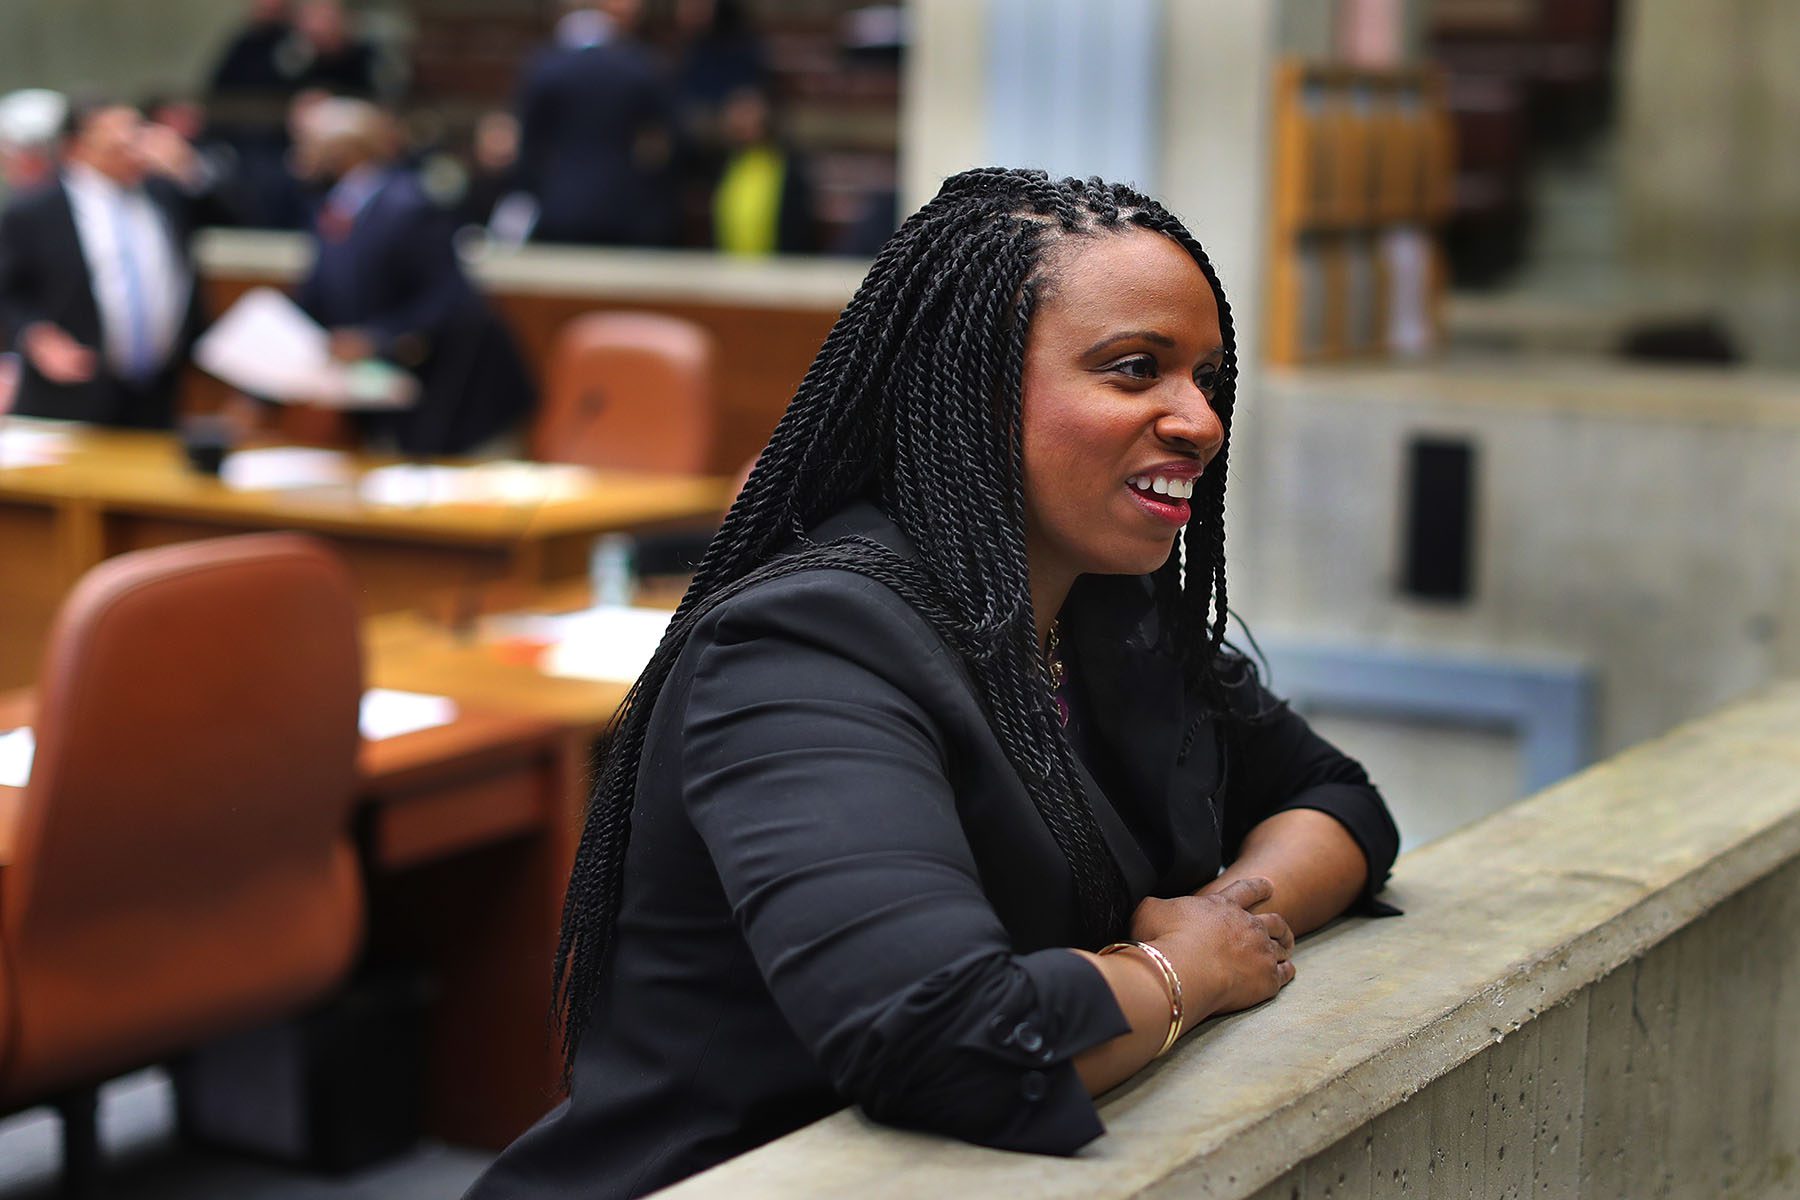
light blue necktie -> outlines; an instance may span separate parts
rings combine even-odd
[[[127,214],[123,192],[116,192],[113,203],[113,219],[116,243],[124,285],[126,330],[126,358],[124,369],[127,378],[137,382],[147,379],[155,370],[149,338],[148,318],[140,269],[127,228]]]

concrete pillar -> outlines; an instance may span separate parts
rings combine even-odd
[[[911,42],[903,84],[901,155],[902,202],[907,212],[930,198],[945,175],[978,164],[1041,166],[1059,173],[1088,174],[1116,170],[1164,201],[1202,239],[1220,274],[1235,314],[1242,363],[1233,469],[1240,482],[1255,475],[1255,404],[1268,179],[1268,102],[1280,11],[1265,0],[1127,0],[1102,6],[1082,0],[911,0]],[[1254,578],[1255,516],[1251,486],[1235,486],[1231,506],[1234,587]]]
[[[1793,129],[1800,123],[1800,79],[1791,66],[1800,55],[1800,7],[1786,0],[1720,0],[1700,6],[1677,0],[1632,0],[1623,11],[1620,52],[1622,69],[1619,177],[1625,263],[1634,279],[1672,299],[1721,311],[1762,362],[1800,364],[1792,330],[1800,318],[1800,158],[1792,150]]]

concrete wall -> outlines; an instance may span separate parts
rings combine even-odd
[[[1498,1024],[1494,1044],[1258,1192],[1253,1200],[1355,1200],[1372,1197],[1688,1197],[1785,1197],[1800,1193],[1800,1052],[1791,1027],[1800,997],[1800,866],[1791,863],[1610,974],[1510,1033]]]
[[[1252,491],[1257,520],[1232,529],[1241,564],[1233,600],[1257,631],[1365,646],[1519,659],[1542,657],[1588,662],[1598,672],[1598,750],[1607,754],[1651,737],[1780,675],[1800,669],[1800,379],[1724,372],[1633,370],[1503,359],[1438,369],[1271,372],[1256,403],[1265,453],[1255,473],[1234,474],[1234,487]],[[1476,448],[1474,594],[1466,604],[1429,603],[1398,591],[1406,445],[1421,433],[1467,438]]]
[[[1640,285],[1722,312],[1759,362],[1800,364],[1800,345],[1791,334],[1800,322],[1800,155],[1793,151],[1793,131],[1800,122],[1800,75],[1792,67],[1800,52],[1800,6],[1780,0],[1632,0],[1622,6],[1619,177],[1626,265]]]
[[[0,0],[0,92],[23,87],[45,87],[71,91],[100,90],[135,100],[152,91],[198,91],[229,35],[244,18],[245,0]]]
[[[1205,1023],[1160,1061],[1102,1099],[1107,1135],[1070,1160],[1004,1153],[875,1126],[850,1111],[835,1115],[670,1189],[677,1200],[968,1195],[1057,1198],[1245,1197],[1792,1197],[1800,1184],[1800,1041],[1792,1033],[1800,996],[1800,689],[1797,682],[1618,757],[1460,833],[1401,857],[1388,893],[1405,917],[1343,920],[1299,943],[1296,981],[1264,1007]]]

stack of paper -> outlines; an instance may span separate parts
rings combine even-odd
[[[542,643],[548,648],[541,664],[549,675],[607,682],[629,683],[635,681],[656,651],[673,615],[669,610],[623,606],[600,606],[578,612],[558,615],[525,614],[490,618],[481,625],[484,638],[523,638]]]
[[[340,451],[299,447],[267,447],[234,452],[226,457],[221,472],[221,480],[227,488],[240,491],[283,490],[345,486],[350,482],[352,472],[348,457]]]
[[[381,688],[370,688],[362,696],[359,715],[359,728],[364,739],[375,741],[448,724],[457,719],[458,711],[455,701],[443,696]]]
[[[592,487],[592,472],[580,466],[513,461],[497,461],[462,467],[398,464],[369,471],[362,479],[359,492],[366,503],[389,507],[418,508],[439,505],[487,505],[510,506],[535,505],[579,497]]]
[[[457,719],[458,709],[454,701],[443,696],[372,687],[363,694],[359,711],[359,729],[365,740],[380,740],[448,724]],[[30,779],[35,753],[35,736],[32,727],[21,727],[0,734],[0,786],[23,788]]]
[[[67,454],[70,444],[68,431],[21,423],[17,418],[10,421],[0,421],[0,469],[47,465],[61,461]]]
[[[29,727],[22,727],[0,734],[0,786],[23,788],[29,780],[35,752],[35,740],[33,730]]]

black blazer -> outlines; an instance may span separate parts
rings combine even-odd
[[[415,373],[422,387],[418,405],[402,413],[367,415],[363,421],[367,431],[389,433],[404,453],[428,455],[460,454],[520,422],[535,406],[536,390],[510,333],[466,277],[454,250],[452,216],[426,195],[413,172],[396,168],[387,172],[347,229],[316,238],[315,262],[298,289],[297,303],[324,326],[358,328],[373,336],[378,353]]]
[[[144,187],[166,218],[180,262],[190,281],[188,308],[164,370],[146,384],[132,385],[112,374],[103,357],[100,315],[66,189],[60,180],[18,197],[0,217],[0,327],[7,344],[17,348],[22,330],[35,321],[52,321],[101,358],[94,378],[84,384],[60,385],[42,377],[24,354],[13,411],[19,415],[52,417],[128,427],[166,428],[172,425],[176,383],[203,322],[203,309],[189,254],[192,234],[206,208],[166,180],[151,178]]]
[[[1070,1059],[1128,1028],[1102,976],[1066,948],[1076,939],[1072,874],[996,739],[961,663],[918,613],[883,585],[851,572],[819,569],[756,586],[724,603],[697,626],[653,711],[639,781],[616,944],[575,1069],[573,1096],[512,1145],[471,1189],[470,1198],[625,1197],[652,1191],[854,1102],[874,1118],[1012,1150],[1069,1155],[1103,1130]],[[1213,878],[1252,825],[1281,808],[1318,807],[1343,821],[1368,856],[1370,896],[1384,881],[1398,842],[1391,819],[1361,770],[1288,713],[1234,737],[1198,737],[1182,757],[1183,688],[1174,660],[1161,648],[1146,578],[1088,577],[1063,612],[1068,675],[1086,690],[1088,797],[1136,898],[1188,894]],[[815,531],[821,539],[857,532],[910,554],[898,530],[871,506],[859,504]]]
[[[520,166],[524,187],[536,198],[540,212],[532,236],[537,241],[606,244],[663,245],[674,241],[679,213],[671,175],[666,165],[644,161],[646,139],[673,139],[673,96],[660,68],[647,50],[628,40],[615,40],[581,49],[553,49],[540,56],[527,71],[520,98]]]

